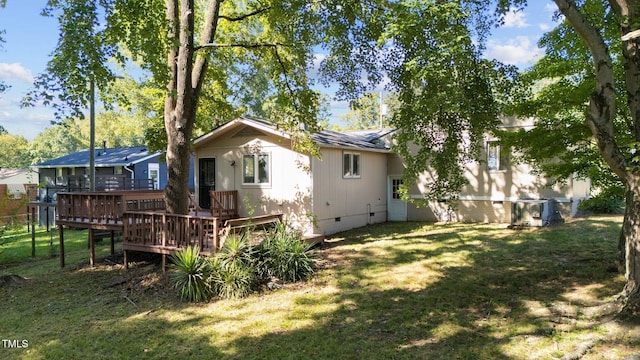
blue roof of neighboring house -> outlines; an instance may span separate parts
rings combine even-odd
[[[95,167],[127,166],[142,162],[155,157],[161,154],[161,152],[154,153],[150,153],[146,146],[137,146],[133,147],[111,148],[95,148]],[[89,149],[74,153],[46,161],[34,166],[39,168],[60,167],[89,167],[90,157]]]
[[[382,138],[394,132],[394,129],[387,129],[345,131],[345,132],[326,130],[311,134],[311,139],[319,145],[332,147],[349,148],[377,151],[389,151],[388,144]],[[242,125],[249,126],[281,136],[286,136],[286,134],[281,132],[277,127],[263,120],[249,118],[243,117],[223,125],[209,133],[198,138],[193,142],[197,145],[217,136],[219,134],[223,133],[226,129]]]

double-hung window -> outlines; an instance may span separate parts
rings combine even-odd
[[[343,178],[359,178],[361,174],[360,171],[360,154],[358,153],[345,152],[343,155]]]
[[[487,144],[487,166],[488,170],[497,171],[503,171],[508,169],[508,162],[509,156],[508,152],[506,148],[501,147],[499,141],[489,141]]]
[[[270,160],[268,154],[248,154],[243,156],[243,184],[250,185],[261,185],[270,183]]]

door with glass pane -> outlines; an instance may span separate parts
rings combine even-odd
[[[407,202],[403,200],[399,191],[400,187],[403,183],[403,180],[401,176],[390,176],[388,179],[388,201],[387,205],[388,209],[388,221],[407,221]]]
[[[199,206],[205,209],[209,209],[211,205],[211,201],[209,191],[215,190],[215,158],[200,158],[199,161],[199,184],[198,182],[199,190]]]

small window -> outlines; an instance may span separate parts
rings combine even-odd
[[[508,152],[503,149],[498,141],[491,141],[487,143],[487,166],[488,170],[492,170],[496,171],[498,170],[503,171],[508,169]]]
[[[360,154],[356,153],[343,153],[343,178],[360,178]]]
[[[392,179],[392,199],[397,200],[401,200],[402,198],[400,191],[400,189],[403,184],[403,179]]]
[[[243,184],[268,184],[270,181],[270,171],[269,154],[251,154],[243,156]]]

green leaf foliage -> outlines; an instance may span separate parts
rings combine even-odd
[[[545,55],[521,76],[524,97],[516,99],[512,112],[523,117],[531,117],[535,119],[535,128],[515,132],[505,131],[497,133],[504,143],[514,148],[517,155],[512,160],[534,164],[538,172],[550,177],[554,182],[561,182],[574,175],[591,179],[593,185],[600,188],[621,187],[623,182],[614,175],[603,160],[592,133],[585,123],[585,106],[588,102],[595,86],[595,75],[589,50],[584,42],[570,25],[564,21],[541,38],[539,45],[545,49]],[[620,54],[619,38],[619,27],[613,13],[600,1],[589,0],[582,3],[582,10],[611,45],[611,50],[616,54]],[[614,125],[618,130],[616,141],[630,156],[633,145],[633,130],[629,108],[626,102],[619,100]],[[624,66],[621,57],[614,55],[614,64],[616,76],[623,77]],[[617,82],[616,91],[621,98],[627,97],[624,82]]]
[[[223,246],[216,254],[212,262],[213,270],[210,281],[216,294],[224,298],[233,298],[244,297],[256,289],[258,284],[257,277],[257,269],[255,266],[255,252],[249,241],[248,234],[244,233],[228,235]]]
[[[199,255],[199,248],[196,246],[189,246],[170,257],[173,262],[172,268],[175,270],[172,274],[172,280],[180,298],[187,301],[196,302],[206,301],[211,298],[212,290],[209,279],[212,271],[210,262]]]
[[[37,164],[44,161],[65,155],[73,153],[88,147],[88,140],[82,136],[80,128],[76,122],[66,119],[60,123],[46,128],[30,143],[29,151],[32,164]]]
[[[20,135],[13,135],[0,131],[0,147],[3,151],[0,151],[0,168],[25,168],[32,164],[29,154],[29,145],[27,139]]]
[[[210,279],[211,285],[216,295],[225,298],[239,298],[247,296],[257,288],[256,271],[252,264],[248,264],[243,262],[224,262],[223,258],[216,256],[211,261],[213,270]]]
[[[259,262],[258,268],[263,279],[268,279],[271,277],[275,277],[285,282],[294,282],[307,279],[315,272],[315,255],[311,250],[311,245],[304,242],[300,233],[289,228],[283,223],[278,223],[275,228],[265,233],[265,239],[260,245],[257,250]]]

